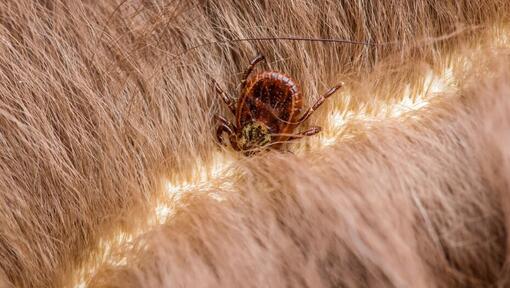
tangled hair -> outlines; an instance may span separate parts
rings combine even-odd
[[[189,1],[57,1],[9,0],[0,2],[0,287],[174,287],[489,287],[510,285],[507,247],[510,224],[510,150],[510,84],[509,31],[510,2],[505,0],[471,1],[446,0],[332,1],[193,0]],[[213,138],[213,114],[228,112],[211,87],[211,77],[234,96],[240,75],[257,51],[269,59],[262,69],[281,70],[299,82],[307,104],[338,81],[346,82],[346,89],[330,101],[309,120],[324,127],[323,133],[292,145],[291,152],[272,151],[248,158],[219,147]],[[320,42],[276,40],[239,41],[235,39],[288,36],[352,40],[377,44],[373,46]],[[449,89],[427,89],[427,75],[449,76]],[[414,103],[420,98],[424,104],[420,108],[390,114],[407,100]],[[164,205],[166,213],[162,219],[154,212]],[[333,123],[331,115],[341,115],[341,125]],[[224,169],[213,174],[218,163]],[[324,145],[327,134],[332,140]]]

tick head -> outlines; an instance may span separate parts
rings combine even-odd
[[[268,127],[263,123],[259,121],[255,121],[247,124],[243,127],[239,136],[238,137],[238,144],[240,149],[244,151],[251,151],[256,152],[255,150],[263,147],[271,142],[271,135]]]

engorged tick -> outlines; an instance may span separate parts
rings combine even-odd
[[[231,146],[237,151],[241,151],[248,156],[267,148],[279,149],[283,143],[299,138],[316,134],[321,131],[320,127],[315,126],[296,134],[292,134],[295,128],[307,120],[318,107],[330,96],[342,86],[342,84],[337,85],[330,89],[315,102],[303,115],[299,116],[302,107],[303,97],[297,85],[289,76],[273,71],[264,71],[249,78],[256,64],[265,59],[263,55],[258,54],[250,63],[243,76],[240,89],[240,96],[236,101],[230,97],[214,82],[217,93],[221,95],[224,101],[235,116],[235,125],[223,117],[215,115],[220,122],[216,132],[216,137],[220,144],[225,145],[222,135],[225,131],[228,135]]]

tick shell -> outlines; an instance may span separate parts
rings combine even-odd
[[[236,118],[236,125],[241,128],[255,121],[263,122],[269,129],[270,133],[275,135],[271,138],[271,142],[277,142],[271,148],[276,148],[280,146],[279,142],[282,142],[290,138],[284,134],[291,134],[296,126],[290,123],[296,122],[302,108],[302,95],[296,83],[287,75],[276,72],[266,71],[255,75],[249,79],[241,93],[242,97],[238,100],[238,104]]]

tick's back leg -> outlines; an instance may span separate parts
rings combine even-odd
[[[314,111],[320,107],[324,101],[332,95],[339,89],[343,86],[343,82],[331,88],[316,101],[313,106],[308,109],[301,117],[296,124],[297,126],[305,121],[312,115]]]
[[[251,61],[250,64],[245,71],[241,82],[241,91],[243,90],[246,84],[247,80],[257,63],[258,63],[261,61],[265,60],[265,58],[262,54],[258,53]]]
[[[235,116],[236,112],[236,103],[234,99],[226,94],[216,81],[213,79],[212,79],[215,90],[217,94],[219,94],[225,103],[229,108],[229,109]]]

